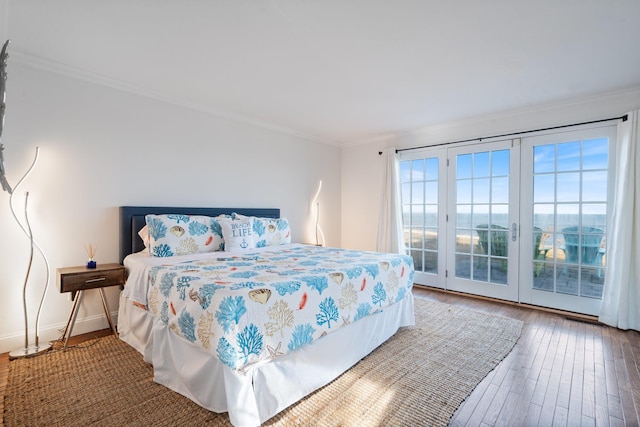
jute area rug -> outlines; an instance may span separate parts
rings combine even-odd
[[[445,426],[458,407],[477,385],[511,350],[520,336],[522,322],[416,298],[416,326],[402,328],[389,340],[337,379],[277,415],[265,424],[269,426]],[[135,350],[113,336],[107,336],[66,351],[58,351],[32,358],[10,361],[5,400],[4,422],[6,426],[117,426],[130,425],[166,426],[191,425],[230,426],[228,416],[207,411],[178,394],[152,381],[152,369]]]

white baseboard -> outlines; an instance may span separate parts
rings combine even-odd
[[[105,315],[101,314],[76,320],[72,333],[73,336],[99,330],[110,328]],[[0,336],[0,353],[5,353],[24,348],[25,340],[24,333],[17,333],[8,335]],[[67,322],[40,328],[39,341],[41,345],[51,342],[60,338]],[[35,344],[34,331],[30,329],[29,336],[29,345]],[[112,322],[117,326],[118,311],[111,313]]]

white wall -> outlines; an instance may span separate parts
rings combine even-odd
[[[10,59],[8,69],[5,127],[2,137],[6,173],[13,186],[29,166],[38,145],[42,153],[37,166],[14,196],[17,212],[22,210],[25,191],[29,191],[29,216],[34,235],[49,258],[52,275],[40,322],[41,342],[57,338],[67,319],[71,306],[68,295],[60,294],[55,284],[55,268],[86,263],[85,245],[92,243],[98,247],[96,258],[98,263],[118,262],[118,207],[122,205],[207,206],[232,207],[277,207],[290,220],[294,242],[315,242],[313,222],[310,215],[310,202],[321,179],[324,185],[320,196],[322,225],[328,245],[340,245],[341,152],[339,148],[180,107],[25,65]],[[29,257],[28,241],[11,216],[8,193],[0,193],[0,353],[21,348],[24,342],[24,324],[22,306],[22,287]],[[107,327],[97,292],[87,292],[73,334]],[[32,329],[39,287],[44,283],[45,271],[39,258],[35,257],[28,293]],[[111,310],[117,312],[118,287],[106,289]]]
[[[382,187],[385,167],[384,156],[378,156],[379,151],[387,151],[389,147],[405,148],[429,145],[467,139],[590,121],[619,116],[630,110],[640,108],[640,88],[633,89],[565,102],[471,120],[448,123],[424,129],[419,132],[391,137],[385,140],[344,147],[342,153],[342,247],[366,250],[375,250]]]

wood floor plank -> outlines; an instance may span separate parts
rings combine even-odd
[[[518,409],[517,403],[520,399],[520,395],[511,391],[508,394],[499,414],[495,421],[494,426],[505,427],[512,426],[511,421],[514,414]]]
[[[609,422],[610,427],[625,427],[625,424],[623,420],[614,417],[610,417]]]
[[[532,397],[537,383],[533,380],[527,376],[525,382],[520,394],[519,400],[514,405],[517,410],[513,413],[511,418],[509,421],[509,425],[514,426],[519,426],[526,425],[525,422],[528,413],[525,409],[532,405]],[[525,376],[523,372],[523,377]]]
[[[609,416],[622,420],[624,419],[623,411],[621,403],[619,396],[607,395],[607,408],[609,412]]]
[[[556,406],[554,413],[553,422],[552,426],[555,427],[566,427],[568,424],[568,409],[564,407]]]
[[[550,426],[553,424],[553,420],[555,412],[558,389],[559,388],[549,385],[546,389],[543,403],[540,416],[538,423],[542,426]]]
[[[503,377],[498,389],[483,419],[483,422],[492,425],[496,425],[499,417],[511,393],[511,390],[517,370],[507,369],[507,373]],[[508,367],[508,364],[501,364],[502,367]]]
[[[632,392],[628,373],[626,363],[624,359],[622,348],[622,340],[616,338],[614,348],[614,358],[616,373],[620,394],[620,401],[623,412],[623,421],[628,425],[639,425]]]
[[[524,426],[535,426],[539,425],[539,420],[542,409],[542,407],[538,405],[531,403],[527,409],[527,414],[525,419]]]
[[[634,411],[631,415],[636,421],[640,419],[639,410],[640,405],[636,402],[640,402],[640,376],[638,370],[638,360],[634,351],[634,345],[626,339],[621,341],[622,353],[626,369],[628,381],[628,389],[631,395],[631,402],[634,404],[629,406],[629,412]],[[629,339],[629,336],[624,337]]]
[[[583,416],[579,424],[580,426],[581,427],[596,427],[596,421],[594,418],[586,417],[588,416]]]
[[[484,398],[479,401],[474,412],[474,415],[465,425],[469,427],[476,425],[483,420],[489,410],[491,406],[492,401],[499,389],[499,386],[491,382],[488,386],[484,396],[492,396],[492,398]]]

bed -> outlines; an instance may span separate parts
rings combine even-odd
[[[392,336],[400,327],[414,324],[412,285],[414,271],[411,256],[347,250],[291,243],[290,228],[278,209],[245,209],[124,206],[120,208],[120,259],[127,269],[128,278],[120,297],[118,323],[119,337],[141,353],[146,361],[153,365],[155,382],[162,384],[214,412],[227,412],[233,426],[257,426],[305,396],[336,378]],[[197,241],[185,246],[183,237],[179,246],[170,240],[193,233]]]

